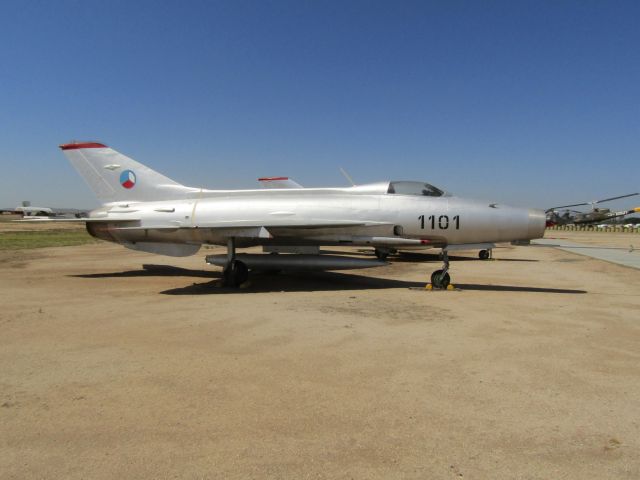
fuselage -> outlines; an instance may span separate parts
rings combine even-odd
[[[188,198],[166,201],[112,203],[90,213],[90,218],[118,218],[118,223],[87,224],[90,233],[97,237],[121,243],[150,242],[197,245],[202,244],[225,244],[230,235],[236,237],[240,246],[279,244],[294,244],[335,245],[339,244],[401,246],[409,244],[440,247],[448,245],[526,240],[543,237],[545,226],[545,215],[542,210],[526,209],[450,196],[428,196],[412,194],[389,193],[389,182],[345,188],[209,191],[202,190]],[[123,227],[121,220],[131,218],[131,223]]]

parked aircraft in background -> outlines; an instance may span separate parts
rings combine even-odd
[[[439,248],[443,254],[443,266],[430,276],[434,288],[446,288],[450,283],[448,251],[457,249],[490,248],[494,242],[526,242],[543,236],[545,228],[545,211],[511,207],[504,205],[460,198],[428,183],[417,181],[389,181],[343,188],[302,188],[284,178],[261,179],[273,188],[250,190],[211,190],[184,186],[100,143],[69,143],[60,147],[71,163],[86,181],[103,205],[83,219],[90,234],[98,238],[119,243],[130,249],[172,256],[194,255],[202,244],[227,245],[227,255],[206,257],[209,263],[222,266],[225,285],[237,286],[246,281],[251,269],[321,269],[332,270],[387,265],[384,261],[320,254],[320,246],[366,246],[380,250],[406,248]],[[237,254],[236,249],[257,245],[274,254]]]
[[[586,202],[550,208],[546,210],[547,220],[547,226],[574,224],[588,224],[600,222],[622,217],[635,213],[640,212],[640,207],[616,212],[606,208],[595,207],[598,204],[639,195],[640,193],[632,193],[590,202]],[[582,212],[568,209],[572,207],[586,206],[591,205],[591,210],[588,212]],[[558,214],[556,211],[565,209],[562,215]]]
[[[0,210],[0,213],[4,215],[20,215],[24,218],[30,220],[54,218],[57,219],[65,219],[78,218],[87,216],[86,211],[76,209],[64,208],[36,207],[32,206],[30,201],[23,201],[21,206],[10,209],[4,209]]]
[[[21,205],[16,207],[12,209],[3,209],[1,214],[8,214],[21,215],[24,217],[49,217],[54,215],[53,209],[48,207],[35,207],[31,206],[31,202],[27,201],[23,201]]]

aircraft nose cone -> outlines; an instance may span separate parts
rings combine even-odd
[[[539,209],[529,209],[528,214],[529,223],[528,224],[528,235],[530,239],[535,239],[543,237],[546,226],[546,215],[544,211]]]

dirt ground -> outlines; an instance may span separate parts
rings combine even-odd
[[[423,254],[399,258],[389,267],[343,273],[255,275],[249,288],[233,291],[215,287],[218,270],[203,264],[204,253],[223,252],[215,248],[182,260],[130,251],[113,244],[0,252],[0,478],[234,478],[535,479],[640,479],[640,271],[549,248],[509,247],[494,250],[496,261],[478,261],[473,251],[453,258],[451,279],[461,291],[429,292],[421,288],[438,263],[435,256]],[[602,244],[640,244],[640,235],[592,233]],[[571,232],[551,232],[553,237],[590,242]],[[184,270],[158,267],[143,269],[142,264],[171,265]]]

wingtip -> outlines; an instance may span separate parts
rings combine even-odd
[[[107,146],[103,144],[94,142],[73,142],[71,143],[59,145],[59,148],[63,150],[83,149],[92,148],[107,148]]]

